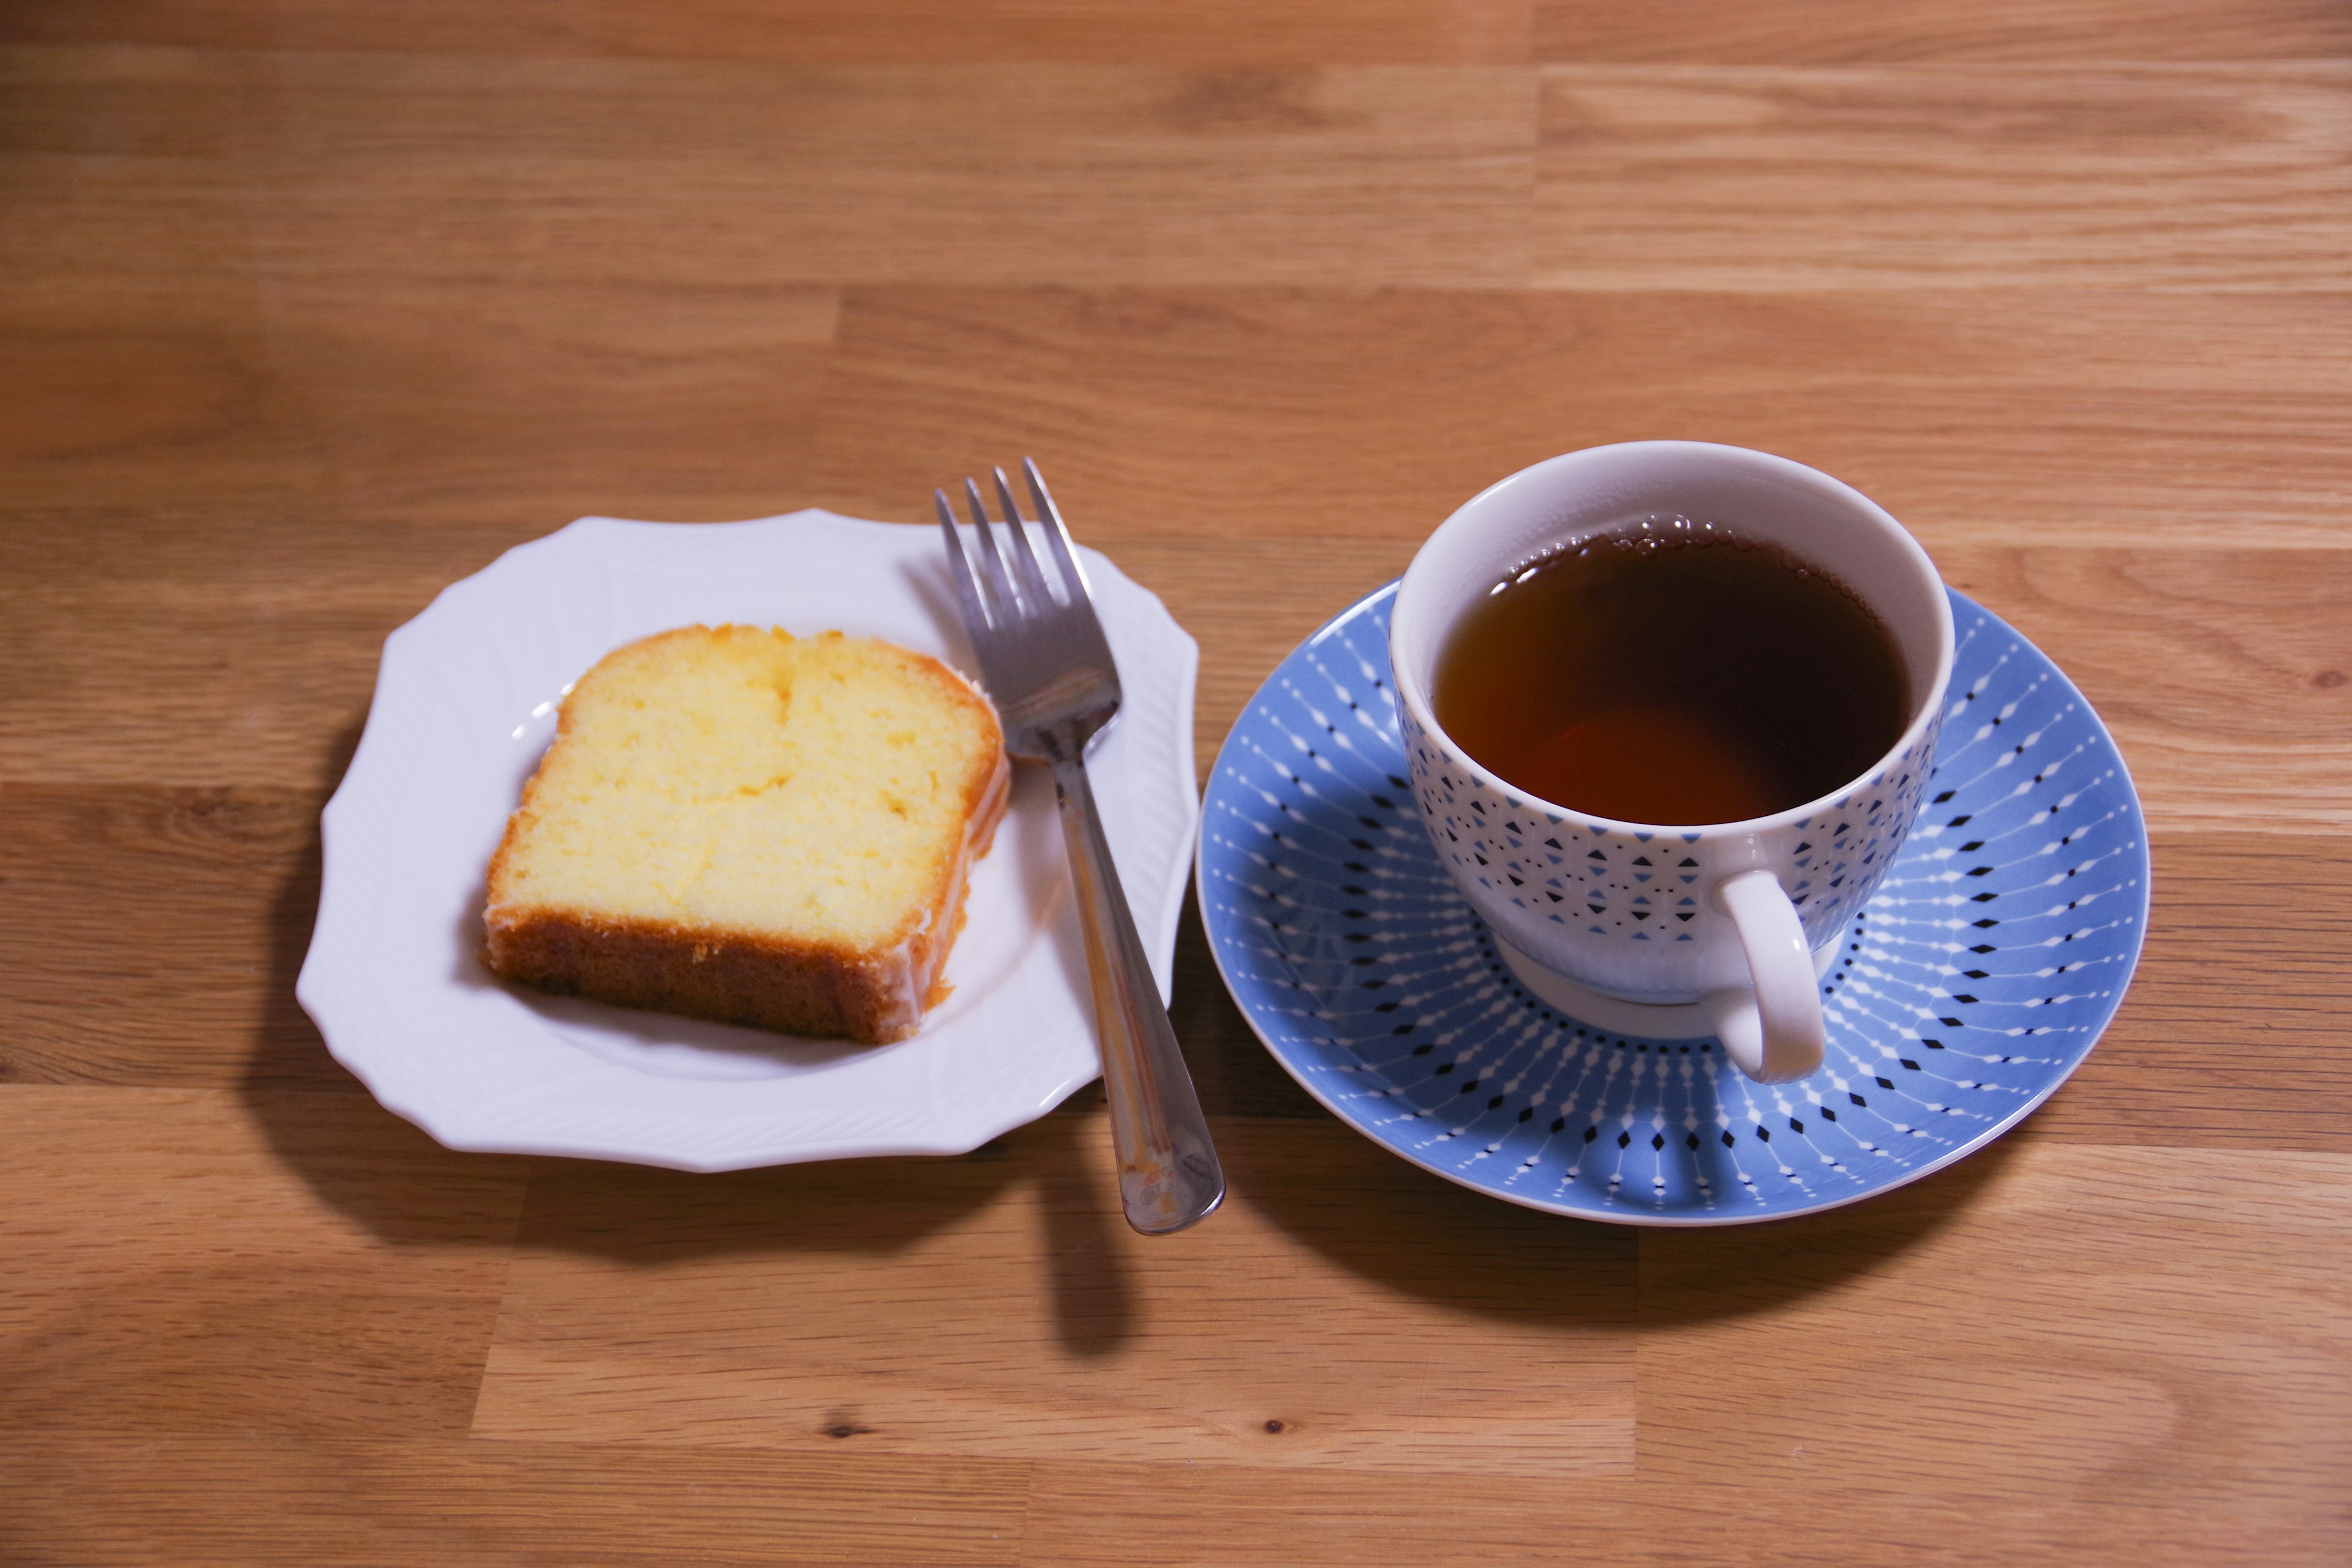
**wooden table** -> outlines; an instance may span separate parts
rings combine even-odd
[[[0,26],[0,1560],[12,1563],[2343,1563],[2352,1544],[2352,10],[2340,0],[1330,0],[680,1],[15,0]],[[965,1159],[825,1164],[717,1177],[444,1152],[332,1063],[291,994],[316,904],[319,811],[355,744],[383,637],[446,584],[582,512],[716,520],[811,506],[914,521],[940,479],[1034,451],[1083,534],[1162,596],[1202,641],[1201,765],[1273,662],[1487,481],[1555,451],[1661,435],[1774,449],[1853,481],[1908,522],[1948,574],[2058,658],[2114,726],[2151,821],[2157,910],[2136,986],[2086,1068],[2021,1130],[1948,1172],[1846,1211],[1724,1232],[1640,1232],[1523,1212],[1408,1168],[1319,1110],[1254,1042],[1187,920],[1174,1011],[1230,1164],[1233,1199],[1201,1230],[1147,1244],[1118,1221],[1097,1090]]]

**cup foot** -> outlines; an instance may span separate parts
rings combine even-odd
[[[1580,1022],[1621,1034],[1661,1040],[1693,1040],[1714,1037],[1717,1031],[1707,1009],[1696,1000],[1685,1004],[1656,1004],[1630,1001],[1603,994],[1544,966],[1495,934],[1495,947],[1516,979],[1532,994],[1554,1009]],[[1816,975],[1826,973],[1838,949],[1834,939],[1814,952]]]

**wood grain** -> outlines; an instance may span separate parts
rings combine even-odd
[[[2352,962],[2352,921],[2342,895],[2352,879],[2352,848],[2341,835],[2305,837],[2214,833],[2154,837],[2153,907],[2139,972],[2118,1016],[2084,1068],[2035,1119],[2037,1135],[2048,1139],[2176,1149],[2271,1149],[2352,1153],[2351,1025],[2338,1001],[2337,978]]]
[[[1781,451],[1845,479],[1889,507],[1935,551],[1954,542],[2341,547],[2352,474],[2341,440],[2352,374],[2352,299],[2341,293],[2202,295],[1921,288],[1899,294],[1517,293],[1490,291],[855,289],[845,297],[811,477],[825,504],[867,516],[917,518],[931,484],[1013,453],[1037,452],[1083,531],[1201,532],[1228,539],[1416,542],[1484,484],[1528,463],[1586,445],[1669,435]]]
[[[2106,1553],[2114,1543],[2082,1529],[2078,1501],[2136,1509],[2168,1560],[2317,1561],[2343,1530],[2337,1482],[2352,1467],[2352,1323],[2327,1249],[2352,1194],[2352,1163],[2342,1154],[2270,1155],[2258,1194],[2174,1148],[2056,1147],[2035,1138],[1990,1168],[1985,1184],[1918,1236],[1895,1204],[1874,1205],[1757,1230],[1660,1234],[1643,1246],[1641,1469],[1662,1482],[1721,1488],[1727,1451],[1740,1455],[1740,1482],[1803,1492],[1823,1478],[1844,1492],[1877,1490],[1889,1500],[1940,1499],[2029,1531],[2047,1548]],[[1855,1270],[1857,1249],[1877,1261]]]
[[[500,56],[695,58],[787,62],[949,63],[992,60],[1244,67],[1341,64],[1518,64],[1528,59],[1530,0],[1297,0],[1274,7],[1236,0],[1160,0],[1149,5],[1074,5],[1066,0],[1006,0],[984,5],[928,0],[882,6],[845,0],[770,5],[738,0],[688,0],[653,11],[623,0],[526,0],[490,8],[442,0],[312,6],[262,0],[89,0],[71,5],[23,5],[0,15],[0,37],[50,43],[137,43],[226,48],[412,52],[425,39],[436,52]]]
[[[53,265],[118,251],[176,270],[180,253],[219,261],[242,247],[289,271],[372,276],[384,266],[448,279],[512,276],[745,289],[843,281],[1516,284],[1527,274],[1536,86],[1527,72],[1496,68],[1343,66],[1233,70],[1045,64],[859,66],[17,47],[0,50],[0,78],[30,103],[0,151],[0,191],[53,210],[52,221],[0,250]],[[193,138],[170,128],[217,121]]]
[[[1732,65],[1816,65],[1927,61],[2008,62],[2180,62],[2337,58],[2352,53],[2352,14],[2331,0],[1986,0],[1960,8],[1928,0],[1794,0],[1763,8],[1727,0],[1686,0],[1662,5],[1625,6],[1597,0],[1537,0],[1532,48],[1537,59],[1578,64],[1705,63]]]
[[[467,1427],[473,1386],[499,1309],[524,1184],[512,1163],[457,1157],[373,1106],[350,1096],[239,1096],[233,1092],[0,1085],[0,1156],[11,1196],[0,1223],[10,1279],[0,1297],[0,1421],[11,1449],[66,1432],[317,1434],[356,1439],[455,1436]]]
[[[2340,742],[2352,730],[2352,702],[2344,677],[2352,668],[2352,555],[2341,551],[2160,552],[2049,550],[1952,551],[1941,551],[1939,563],[1950,584],[1990,605],[2057,661],[2089,697],[2123,747],[2152,828],[2293,831],[2352,827],[2352,786],[2340,767]]]
[[[540,1440],[709,1443],[1136,1463],[1548,1475],[1626,1473],[1632,1465],[1631,1233],[1564,1226],[1469,1194],[1383,1154],[1330,1121],[1223,1122],[1217,1134],[1232,1192],[1215,1224],[1157,1247],[1118,1226],[1105,1122],[1060,1113],[961,1162],[869,1162],[709,1182],[596,1170],[537,1183],[474,1424],[478,1436]],[[641,1315],[648,1289],[670,1304],[675,1331],[648,1342]],[[1384,1235],[1368,1237],[1349,1217],[1369,1204],[1385,1215]]]
[[[653,14],[630,4],[530,0],[488,9],[433,0],[399,5],[380,0],[320,7],[267,0],[83,0],[72,5],[24,4],[0,14],[0,38],[24,43],[155,45],[214,48],[414,51],[422,38],[443,53],[849,62],[1048,61],[1247,66],[1312,64],[1459,64],[1686,62],[1791,65],[1913,61],[2210,61],[2337,58],[2352,52],[2352,18],[2330,0],[1990,0],[1961,11],[1927,0],[1797,0],[1763,11],[1734,0],[1689,0],[1637,8],[1585,0],[1303,0],[1274,8],[1223,0],[1171,0],[1153,5],[1094,5],[1044,0],[971,6],[934,1],[878,7],[844,0],[770,7],[730,0],[689,0]]]
[[[2336,286],[2352,229],[2352,77],[2336,62],[2214,67],[2041,66],[1552,68],[1544,72],[1537,279],[1563,288],[1832,289],[2045,285],[2298,289]]]
[[[319,499],[339,511],[479,515],[486,503],[507,498],[553,525],[589,513],[697,521],[761,514],[775,507],[803,469],[837,305],[835,290],[794,285],[687,288],[591,282],[518,287],[509,280],[288,277],[272,290],[268,321],[277,377],[322,424],[321,459],[334,481]]]
[[[3,504],[11,511],[212,506],[247,510],[268,503],[289,509],[326,475],[320,431],[270,353],[269,326],[261,291],[250,277],[206,273],[177,278],[75,268],[63,263],[10,268],[17,286],[0,295],[0,454],[12,480]],[[57,204],[28,198],[18,211],[36,226],[60,216]],[[55,570],[28,580],[43,592],[66,585]],[[13,539],[0,546],[22,561],[26,543]]]
[[[330,1057],[291,995],[318,902],[318,795],[213,789],[93,791],[73,786],[0,785],[0,815],[10,825],[0,849],[0,950],[8,952],[10,983],[0,997],[0,1082],[208,1087],[271,1083],[350,1091],[357,1087]]]
[[[11,1564],[893,1563],[950,1564],[1756,1563],[2338,1564],[2352,1556],[2345,1215],[2352,1191],[2345,889],[2352,879],[2352,11],[2336,0],[1809,0],[1603,6],[1590,0],[689,1],[19,1],[0,10],[0,1560]],[[1496,477],[1579,446],[1666,435],[1779,450],[1857,484],[1916,531],[1947,575],[2053,655],[2110,722],[2147,807],[2156,907],[2137,980],[2085,1067],[2021,1128],[1957,1165],[1851,1209],[1727,1232],[1632,1232],[1501,1205],[1398,1162],[1324,1113],[1255,1040],[1186,911],[1173,1016],[1226,1152],[1234,1195],[1200,1230],[1146,1244],[1117,1218],[1098,1087],[973,1155],[702,1176],[439,1150],[339,1068],[291,995],[318,900],[318,814],[357,742],[383,637],[453,581],[584,512],[709,520],[819,507],[919,522],[932,485],[1034,452],[1075,521],[1200,638],[1199,767],[1274,664],[1322,620],[1398,573],[1435,522]]]
[[[259,174],[269,197],[256,231],[272,266],[341,273],[402,249],[446,278],[528,268],[541,276],[744,286],[867,281],[1408,284],[1517,283],[1526,276],[1533,156],[1533,83],[1523,70],[1360,67],[1234,72],[1055,65],[796,66],[288,54],[271,58],[281,149]]]
[[[1024,1465],[1009,1461],[799,1460],[767,1453],[373,1437],[279,1439],[227,1429],[199,1437],[44,1434],[38,1442],[0,1442],[0,1479],[14,1505],[0,1521],[0,1548],[13,1563],[163,1564],[243,1568],[260,1561],[341,1565],[454,1562],[527,1568],[555,1563],[595,1568],[650,1568],[684,1562],[729,1565],[880,1562],[957,1568],[1003,1568],[1023,1562]]]

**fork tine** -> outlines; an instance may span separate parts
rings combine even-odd
[[[1068,585],[1072,603],[1091,602],[1090,586],[1082,568],[1075,557],[1071,538],[1033,459],[1024,457],[1023,465],[1025,479],[1045,528],[1048,542],[1064,579]]]
[[[961,614],[968,632],[976,644],[982,633],[991,628],[991,620],[979,586],[972,574],[952,509],[943,490],[935,489],[934,495],[940,522],[947,538],[948,550]]]
[[[994,595],[994,604],[1002,609],[998,626],[1008,626],[1020,619],[1024,612],[1006,571],[996,535],[976,483],[969,476],[964,479],[967,505],[978,534],[975,543],[981,563],[981,574]]]
[[[1036,613],[1043,614],[1056,605],[1003,469],[999,466],[992,469],[998,498],[1018,548],[1012,552],[1023,593],[1031,599]]]

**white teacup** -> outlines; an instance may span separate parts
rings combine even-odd
[[[1659,440],[1594,447],[1546,460],[1498,482],[1461,507],[1427,541],[1406,573],[1391,614],[1391,648],[1414,797],[1438,850],[1522,984],[1558,1009],[1601,1027],[1666,1040],[1714,1035],[1746,1074],[1766,1083],[1803,1078],[1821,1065],[1824,1028],[1819,984],[1843,932],[1885,876],[1920,808],[1954,658],[1954,628],[1945,588],[1925,551],[1889,514],[1851,487],[1796,462],[1740,447]],[[1547,547],[1638,515],[1711,520],[1745,537],[1781,546],[1831,574],[1868,605],[1890,631],[1906,667],[1909,718],[1897,742],[1867,771],[1825,795],[1768,817],[1709,826],[1612,820],[1530,797],[1471,758],[1435,722],[1430,696],[1438,658],[1463,614]]]

